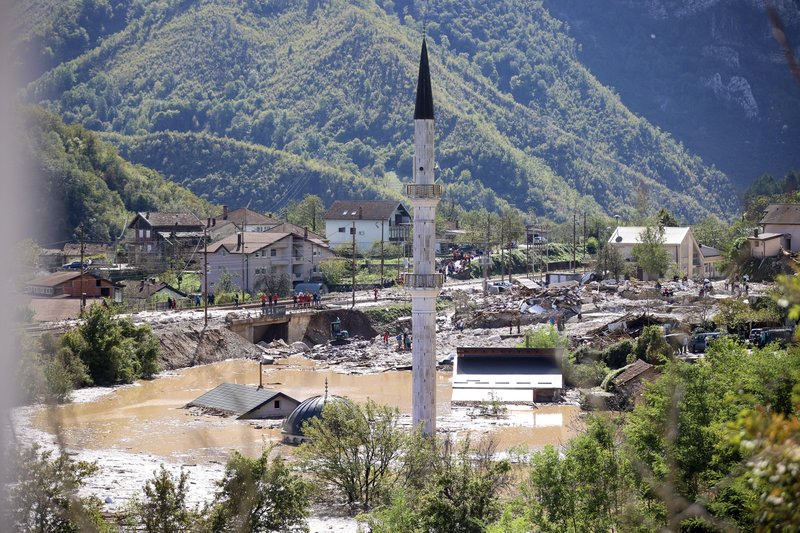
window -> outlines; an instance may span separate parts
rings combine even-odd
[[[144,230],[139,228],[138,233],[139,238],[144,238]]]
[[[145,230],[145,237],[149,239],[151,236],[151,230],[147,229],[149,230]]]
[[[94,286],[99,287],[101,286],[101,281],[100,279],[96,279],[95,281],[96,285]]]
[[[274,403],[274,408],[276,409],[280,409],[280,402],[279,400],[275,400]]]
[[[339,227],[337,232],[344,233],[346,228],[344,227]]]
[[[276,257],[277,255],[277,250],[275,249],[271,249],[270,252],[270,256],[272,257]]]

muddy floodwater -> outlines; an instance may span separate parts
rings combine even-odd
[[[52,435],[68,448],[90,450],[115,450],[135,454],[147,454],[182,463],[224,462],[233,449],[249,455],[257,455],[266,444],[280,442],[280,430],[276,422],[247,421],[195,413],[182,407],[223,382],[257,385],[259,365],[251,360],[230,360],[219,363],[186,369],[152,380],[114,389],[107,394],[82,402],[32,411],[31,423],[34,427]],[[495,433],[501,450],[521,445],[533,448],[564,443],[574,434],[579,410],[576,406],[543,406],[537,409],[524,407],[511,410],[503,420],[473,418],[467,408],[450,409],[450,372],[438,372],[437,377],[438,426],[460,434],[475,430],[481,433]],[[378,403],[397,407],[405,416],[411,412],[411,372],[403,371],[358,375],[347,375],[316,367],[313,362],[300,358],[291,358],[273,366],[264,367],[263,380],[265,387],[278,390],[300,401],[324,392],[327,378],[329,393],[348,397],[360,403],[369,397]]]

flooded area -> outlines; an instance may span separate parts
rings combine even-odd
[[[257,385],[259,365],[251,360],[230,360],[219,363],[184,369],[156,379],[114,389],[103,395],[86,401],[48,408],[43,407],[33,410],[31,422],[35,428],[50,434],[68,448],[87,449],[109,449],[132,453],[156,455],[173,462],[224,462],[233,449],[256,456],[266,444],[280,442],[279,421],[250,421],[200,414],[183,408],[186,404],[223,382]],[[325,392],[326,380],[329,394],[345,396],[363,403],[369,398],[379,403],[397,407],[404,416],[411,413],[411,372],[395,371],[367,375],[343,374],[316,367],[313,361],[296,357],[282,360],[280,364],[262,367],[264,387],[280,391],[300,401]],[[450,372],[439,372],[437,387],[439,427],[459,434],[471,430],[496,433],[501,449],[521,445],[539,448],[547,444],[562,444],[574,433],[573,422],[579,412],[576,406],[544,406],[537,409],[526,407],[512,408],[503,419],[472,419],[468,408],[450,409]]]

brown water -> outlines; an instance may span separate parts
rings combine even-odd
[[[258,428],[260,421],[243,421],[230,418],[193,414],[182,406],[223,382],[257,385],[259,364],[248,360],[231,360],[214,364],[184,369],[172,375],[119,388],[93,401],[39,409],[33,416],[34,427],[58,436],[67,447],[90,449],[116,449],[128,452],[150,454],[187,463],[225,460],[233,448],[251,456],[258,454],[267,443],[280,441],[280,428]],[[397,407],[404,415],[411,412],[411,373],[407,371],[362,375],[346,375],[316,368],[313,362],[300,358],[291,358],[284,363],[264,368],[263,382],[266,387],[277,389],[300,401],[323,392],[327,378],[329,393],[348,397],[358,402],[371,398],[379,403]],[[440,427],[449,426],[462,434],[468,425],[496,433],[502,450],[521,444],[536,448],[548,444],[558,444],[565,441],[574,433],[572,420],[578,413],[578,407],[564,406],[545,407],[537,410],[511,411],[504,424],[516,427],[492,428],[493,422],[472,421],[450,410],[450,372],[440,372],[437,376],[437,407]]]

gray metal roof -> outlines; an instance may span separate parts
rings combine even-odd
[[[237,416],[241,416],[259,407],[279,395],[287,396],[281,392],[269,389],[259,389],[249,386],[238,384],[224,383],[187,404],[187,407],[194,406],[226,412]]]

